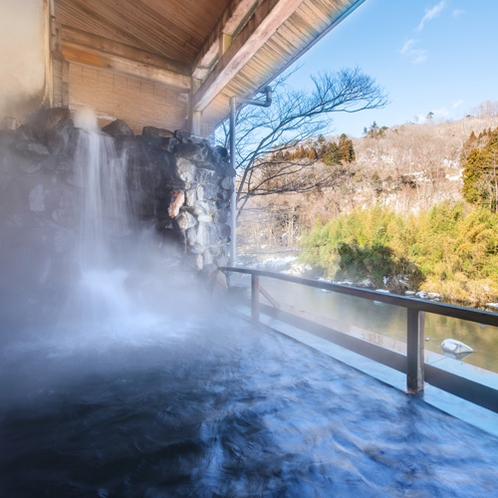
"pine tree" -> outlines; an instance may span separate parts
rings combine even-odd
[[[351,162],[355,161],[355,154],[352,140],[350,140],[346,134],[341,134],[338,146],[340,154],[341,160],[343,162],[351,163]]]
[[[476,144],[475,134],[472,134],[464,146],[463,159],[463,186],[462,191],[465,201],[488,209],[492,212],[498,212],[498,128],[493,131],[489,129],[486,134],[481,134]],[[482,146],[479,145],[484,142]]]

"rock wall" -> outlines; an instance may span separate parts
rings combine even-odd
[[[117,120],[101,130],[115,138],[118,151],[126,155],[129,169],[129,187],[133,214],[139,220],[154,220],[158,231],[165,237],[176,239],[184,249],[186,264],[199,271],[212,265],[223,266],[228,263],[227,254],[231,230],[228,224],[230,200],[235,172],[231,171],[226,149],[219,147],[213,149],[206,140],[191,136],[183,130],[172,131],[151,127],[144,127],[141,136],[135,136],[125,122]]]
[[[76,235],[80,226],[78,198],[79,185],[75,178],[74,156],[78,132],[67,109],[58,108],[41,111],[15,130],[0,131],[0,294],[1,301],[0,318],[4,325],[20,319],[34,322],[51,316],[80,274],[75,246]],[[135,136],[126,123],[118,120],[103,128],[102,132],[112,137],[118,154],[125,161],[127,170],[127,200],[132,224],[130,233],[121,234],[116,241],[117,252],[123,252],[123,247],[138,247],[147,232],[159,256],[175,262],[170,264],[199,277],[209,286],[226,286],[224,278],[216,267],[228,264],[228,253],[231,229],[227,222],[234,175],[227,161],[227,151],[222,148],[212,148],[205,140],[190,136],[184,131],[172,131],[146,126],[141,135]],[[147,254],[141,254],[142,260],[147,260]]]

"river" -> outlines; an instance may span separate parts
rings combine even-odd
[[[352,329],[375,333],[368,340],[374,340],[379,334],[382,344],[393,349],[406,341],[406,310],[400,307],[320,290],[302,285],[294,284],[262,277],[261,284],[283,308],[300,314],[304,314],[332,327],[345,331]],[[442,354],[441,344],[444,339],[452,338],[462,342],[473,348],[474,352],[463,360],[466,363],[498,373],[498,327],[480,324],[427,313],[425,319],[425,344],[427,350]]]

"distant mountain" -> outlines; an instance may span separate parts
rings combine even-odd
[[[479,134],[483,129],[498,127],[498,116],[484,116],[482,117],[469,117],[458,121],[439,123],[429,120],[423,124],[407,124],[389,129],[377,136],[366,136],[360,139],[353,139],[356,157],[357,192],[351,202],[356,206],[360,203],[368,206],[377,203],[389,206],[399,212],[412,212],[427,208],[444,200],[462,200],[461,189],[462,185],[460,160],[463,147],[472,132]]]

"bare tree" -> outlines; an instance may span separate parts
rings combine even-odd
[[[371,78],[357,68],[341,70],[335,73],[323,73],[312,78],[313,88],[309,91],[292,89],[288,84],[289,73],[274,81],[273,102],[271,108],[245,106],[238,110],[236,153],[235,163],[238,176],[237,197],[238,214],[242,210],[250,197],[288,192],[305,193],[315,189],[333,186],[345,175],[345,168],[337,167],[313,168],[319,157],[310,157],[295,159],[289,158],[293,154],[286,154],[307,140],[321,133],[329,132],[332,127],[331,115],[338,112],[355,113],[363,110],[383,107],[388,102],[385,93]],[[226,147],[229,139],[228,122],[222,124],[221,135]]]

